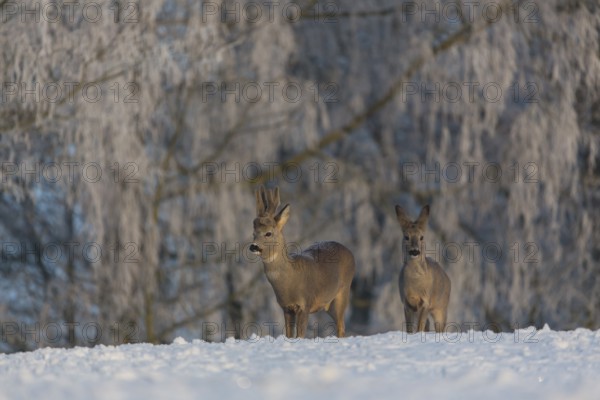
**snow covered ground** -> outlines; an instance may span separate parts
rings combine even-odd
[[[364,337],[306,339],[294,342],[287,338],[255,337],[246,341],[228,340],[224,343],[209,343],[199,340],[189,343],[179,337],[173,344],[157,346],[142,344],[89,348],[61,349],[43,349],[33,352],[0,356],[0,399],[145,399],[149,398],[186,399],[365,399],[392,398],[396,399],[427,398],[519,399],[523,398],[566,399],[600,399],[600,331],[578,330],[566,332],[556,332],[546,328],[535,332],[531,329],[502,334],[476,331],[438,336],[432,333],[412,335],[396,332]]]

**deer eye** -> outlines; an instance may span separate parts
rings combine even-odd
[[[272,236],[272,232],[268,232],[264,235],[267,237],[271,237]]]
[[[405,241],[406,240],[409,240],[409,236],[404,236]]]
[[[420,238],[421,242],[424,238],[422,235]]]

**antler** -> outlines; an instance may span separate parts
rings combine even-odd
[[[256,192],[257,215],[260,217],[263,216],[274,216],[280,204],[279,188],[271,189],[267,190],[262,184]]]
[[[280,204],[280,200],[279,189],[278,187],[275,187],[275,189],[268,190],[267,193],[268,202],[267,203],[267,213],[274,215],[276,212]]]
[[[261,216],[263,215],[265,211],[265,207],[262,193],[264,189],[262,185],[256,190],[255,194],[256,198],[256,206],[257,216]]]

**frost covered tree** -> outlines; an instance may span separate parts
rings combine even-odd
[[[253,191],[258,183],[278,184],[294,210],[285,234],[299,248],[318,240],[338,240],[353,250],[358,263],[347,332],[364,334],[402,328],[403,319],[396,278],[402,263],[401,234],[392,206],[400,204],[412,213],[427,202],[432,206],[428,247],[447,269],[453,288],[448,318],[463,330],[470,322],[498,329],[549,323],[552,328],[598,327],[598,215],[599,77],[600,63],[597,4],[584,1],[484,1],[474,4],[459,1],[283,2],[268,7],[248,1],[189,2],[181,0],[151,0],[142,2],[86,1],[70,9],[67,2],[0,1],[2,192],[0,199],[0,238],[2,242],[0,320],[3,324],[2,350],[31,349],[41,345],[86,345],[140,340],[163,343],[178,335],[200,338],[207,323],[220,326],[212,340],[222,339],[221,324],[240,337],[249,323],[280,322],[275,299],[258,262],[245,251],[252,232]],[[64,328],[60,341],[48,333],[51,323]],[[22,333],[40,323],[40,339]]]

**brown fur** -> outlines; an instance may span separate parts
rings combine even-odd
[[[345,333],[344,313],[349,301],[350,287],[355,271],[354,257],[350,250],[336,242],[324,242],[316,243],[298,254],[288,254],[282,230],[289,217],[290,210],[289,203],[277,212],[280,202],[278,188],[267,190],[262,186],[256,191],[257,217],[254,221],[254,241],[249,248],[261,256],[266,276],[273,288],[278,302],[284,313],[287,337],[305,337],[308,321],[308,314],[323,310],[328,312],[336,324],[338,337],[343,337]]]
[[[427,330],[427,319],[430,313],[433,318],[436,332],[442,332],[446,326],[447,310],[451,287],[450,279],[440,265],[432,259],[425,257],[425,246],[424,235],[429,214],[429,206],[425,205],[416,221],[411,221],[405,212],[400,206],[396,206],[396,214],[403,231],[404,255],[406,260],[400,274],[399,283],[400,296],[404,306],[406,323],[408,332],[414,332],[415,327],[420,332]]]

